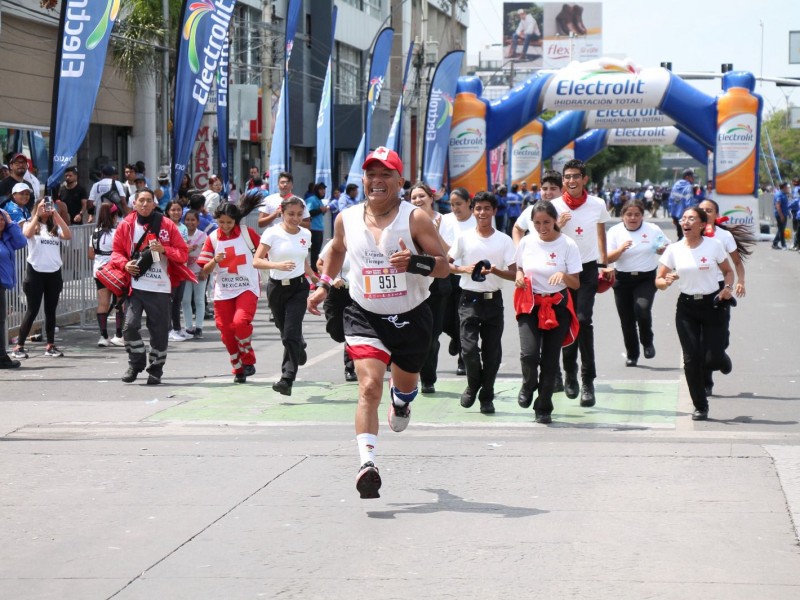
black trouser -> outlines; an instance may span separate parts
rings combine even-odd
[[[705,390],[705,372],[719,369],[725,362],[725,353],[727,308],[715,308],[713,302],[716,292],[699,298],[681,293],[678,299],[675,319],[678,336],[682,347],[685,377],[695,409],[704,411],[708,411],[708,402]]]
[[[7,351],[8,343],[7,337],[8,333],[7,326],[7,291],[5,287],[0,286],[0,359],[7,359],[8,357]]]
[[[44,331],[47,344],[52,345],[54,341],[56,322],[56,311],[63,285],[61,269],[50,273],[37,272],[28,262],[22,288],[26,296],[27,309],[19,330],[18,345],[23,347],[44,299]]]
[[[773,246],[776,247],[780,244],[784,249],[787,246],[785,236],[784,238],[784,233],[786,226],[786,218],[781,218],[776,215],[776,221],[777,231],[772,243]]]
[[[310,231],[311,235],[311,245],[309,255],[311,269],[312,268],[316,273],[317,269],[317,262],[323,243],[324,230],[312,230]]]
[[[566,372],[576,376],[578,370],[577,359],[580,351],[581,364],[580,368],[582,381],[591,383],[596,377],[595,355],[594,350],[593,311],[598,282],[598,269],[596,260],[582,264],[582,270],[579,277],[580,283],[579,289],[569,291],[572,296],[573,304],[580,327],[577,342],[563,348],[563,365]]]
[[[502,354],[501,340],[504,327],[503,302],[500,291],[493,292],[491,299],[485,299],[483,293],[462,290],[459,308],[461,346],[467,376],[468,387],[474,391],[480,390],[479,399],[488,401],[494,398],[494,383],[500,365]]]
[[[352,303],[352,299],[347,288],[341,288],[331,287],[323,304],[323,308],[326,321],[326,330],[332,339],[340,344],[345,342],[343,320],[344,309]],[[352,371],[354,368],[354,364],[345,347],[343,357],[345,369]]]
[[[617,271],[616,282],[613,289],[617,311],[620,319],[624,342],[628,359],[636,360],[639,356],[639,342],[644,347],[653,345],[652,315],[651,310],[656,290],[655,283],[656,270],[634,273]]]
[[[420,379],[423,384],[434,384],[437,380],[438,357],[440,348],[440,337],[443,331],[445,315],[448,300],[450,296],[451,288],[449,278],[435,278],[430,286],[430,296],[425,300],[430,308],[433,319],[433,328],[431,334],[431,343],[427,358],[420,372]]]
[[[721,312],[720,316],[723,320],[724,324],[724,335],[723,350],[727,350],[729,346],[730,336],[730,305],[726,303],[721,306],[716,308],[716,310]],[[706,369],[704,381],[707,388],[712,388],[714,384],[713,377],[713,369]],[[719,282],[719,292],[724,288],[724,279]]]
[[[672,217],[673,224],[675,225],[677,234],[677,240],[680,241],[683,237],[683,232],[679,217]]]
[[[182,281],[177,287],[172,288],[172,292],[170,298],[170,305],[172,328],[175,331],[181,331],[181,310],[182,302],[186,281]],[[188,316],[187,323],[191,321],[191,315]]]
[[[170,294],[165,292],[157,292],[134,289],[126,302],[126,310],[125,323],[123,330],[123,337],[130,367],[139,372],[143,371],[147,364],[145,347],[140,331],[143,311],[148,315],[146,325],[150,336],[149,366],[146,371],[160,379],[167,356],[170,310]]]
[[[800,218],[796,217],[792,217],[792,222],[794,234],[793,248],[796,249],[800,248]]]
[[[277,280],[270,278],[267,287],[267,298],[275,323],[281,334],[281,338],[284,348],[282,363],[282,379],[294,381],[306,346],[302,332],[302,324],[306,309],[306,302],[309,295],[309,285],[304,276],[299,276],[290,280]],[[283,281],[289,281],[289,285],[283,285]]]
[[[443,319],[443,332],[449,336],[455,343],[459,354],[461,346],[460,339],[460,323],[458,307],[459,307],[461,292],[460,284],[461,276],[452,274],[448,278],[451,286],[451,290],[446,300],[446,304]]]
[[[552,397],[558,371],[558,365],[561,347],[571,323],[572,317],[567,307],[566,291],[562,301],[553,307],[558,323],[556,328],[548,330],[540,329],[538,323],[539,306],[534,306],[532,314],[523,314],[518,317],[518,325],[520,340],[520,358],[523,380],[522,388],[530,394],[538,385],[538,398],[534,408],[538,414],[551,414],[553,410]]]

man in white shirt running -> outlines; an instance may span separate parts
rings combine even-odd
[[[596,404],[594,385],[596,374],[593,325],[592,321],[594,304],[598,286],[598,276],[601,272],[604,278],[611,279],[613,271],[607,268],[607,256],[605,223],[610,219],[604,201],[598,197],[589,195],[585,188],[588,179],[584,163],[576,158],[565,163],[562,174],[564,189],[562,196],[553,200],[553,204],[559,214],[558,224],[563,233],[575,241],[580,252],[582,264],[579,289],[570,291],[580,326],[577,342],[564,348],[562,354],[565,373],[564,386],[567,397],[574,400],[580,393],[580,405],[585,408]],[[579,350],[581,362],[581,386],[578,382],[578,354]]]

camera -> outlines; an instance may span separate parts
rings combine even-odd
[[[54,210],[54,203],[52,197],[48,196],[43,197],[43,202],[44,210],[47,212],[53,212]]]

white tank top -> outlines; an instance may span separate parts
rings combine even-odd
[[[215,254],[223,253],[227,256],[216,268],[216,277],[214,291],[214,300],[225,300],[235,298],[247,291],[251,291],[258,297],[260,293],[260,279],[259,272],[253,266],[253,253],[245,240],[243,236],[250,235],[248,228],[242,226],[241,234],[234,239],[216,240]],[[216,236],[216,231],[210,235]]]
[[[396,219],[383,230],[378,245],[364,221],[365,203],[358,204],[341,213],[344,227],[347,252],[350,262],[349,284],[351,298],[368,312],[384,315],[392,315],[407,312],[419,306],[429,295],[429,277],[399,271],[390,265],[389,260],[392,254],[400,250],[400,238],[412,252],[418,253],[410,232],[410,215],[416,208],[408,202],[401,202]]]

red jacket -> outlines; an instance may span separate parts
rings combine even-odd
[[[165,256],[168,260],[168,274],[173,288],[182,282],[187,280],[197,283],[197,278],[186,265],[188,258],[188,247],[178,228],[168,217],[164,216],[161,221],[161,227],[158,236],[163,247]],[[137,215],[135,211],[129,214],[119,223],[114,236],[112,253],[110,261],[115,266],[123,270],[130,260],[135,241],[133,237]]]

